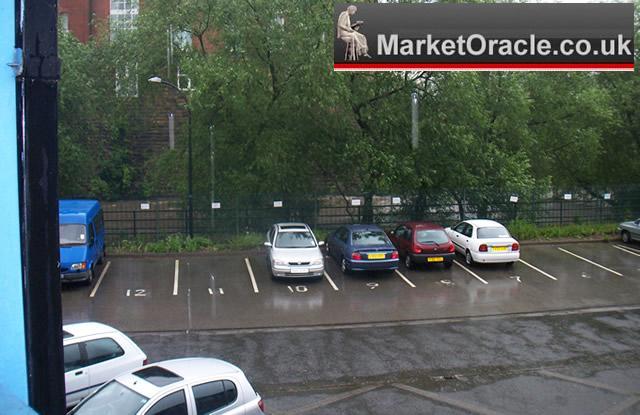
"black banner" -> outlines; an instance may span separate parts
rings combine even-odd
[[[351,71],[384,70],[540,70],[633,71],[634,65],[634,7],[633,3],[551,4],[341,4],[336,6],[334,13],[334,69]]]

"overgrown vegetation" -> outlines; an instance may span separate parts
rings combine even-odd
[[[199,236],[195,236],[192,238],[182,235],[170,235],[162,239],[155,241],[147,241],[140,239],[131,239],[123,240],[110,246],[110,252],[116,254],[143,253],[174,253],[197,252],[214,252],[224,250],[244,250],[260,247],[264,241],[264,235],[253,233],[249,233],[231,237],[231,238],[221,241]]]
[[[575,224],[544,226],[540,226],[522,221],[514,221],[508,225],[508,229],[513,236],[520,241],[535,240],[545,240],[561,238],[578,238],[597,237],[605,239],[615,239],[618,235],[617,228],[618,224],[611,223],[599,224]]]
[[[220,241],[201,236],[190,238],[183,235],[170,235],[158,241],[146,241],[138,239],[123,240],[109,248],[110,252],[114,254],[159,253],[216,252],[226,250],[238,251],[258,248],[262,246],[265,238],[263,234],[251,233],[231,237],[226,240]],[[605,239],[614,239],[618,237],[617,224],[577,224],[550,226],[538,226],[522,221],[515,221],[510,223],[508,227],[512,235],[521,242],[533,240],[551,240],[561,238],[586,238],[593,237]],[[317,228],[314,232],[318,241],[324,241],[331,231]]]

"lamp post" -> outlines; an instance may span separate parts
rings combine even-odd
[[[192,118],[187,95],[175,85],[156,76],[155,76],[148,79],[149,82],[163,84],[173,89],[184,97],[188,116],[188,191],[188,195],[187,232],[189,237],[193,238],[193,196],[192,163]]]
[[[411,110],[412,116],[411,145],[413,150],[417,149],[419,145],[419,119],[418,106],[419,104],[417,91],[413,91],[411,94]]]

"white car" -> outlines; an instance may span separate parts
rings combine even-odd
[[[324,273],[324,257],[319,247],[323,245],[324,241],[318,242],[309,226],[303,223],[279,223],[273,225],[267,234],[267,240],[264,244],[267,248],[267,258],[268,266],[273,277],[322,277]]]
[[[107,383],[83,401],[68,414],[78,415],[194,415],[198,414],[259,415],[264,414],[264,405],[260,395],[256,393],[241,370],[232,364],[214,358],[186,358],[161,362],[130,371],[119,376]]]
[[[474,262],[483,263],[503,263],[512,264],[520,259],[520,244],[513,238],[505,227],[499,223],[491,220],[468,220],[459,223],[452,227],[444,229],[455,246],[455,250],[465,256],[465,260],[468,265],[472,265]]]
[[[67,407],[71,407],[107,381],[120,374],[132,369],[141,367],[147,363],[147,357],[137,345],[123,333],[109,326],[100,323],[89,322],[63,325],[63,336],[66,400]]]

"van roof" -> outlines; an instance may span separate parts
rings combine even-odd
[[[100,203],[96,200],[81,200],[78,199],[74,200],[59,200],[59,220],[61,224],[74,223],[87,223],[100,211]]]
[[[76,199],[72,200],[59,200],[59,214],[69,214],[88,213],[99,206],[99,202],[96,200],[87,200]]]

